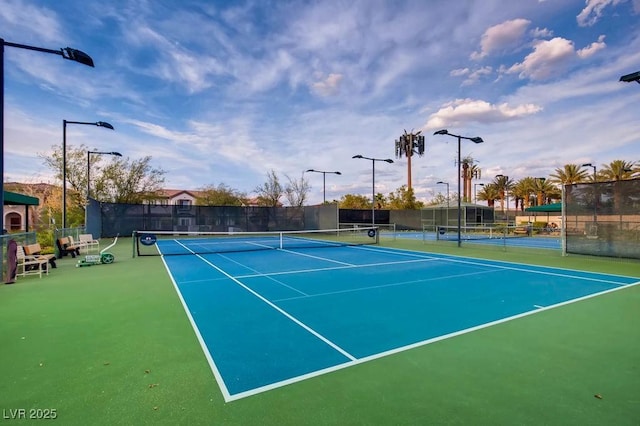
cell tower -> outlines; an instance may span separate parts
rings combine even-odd
[[[413,154],[423,155],[425,150],[425,137],[421,135],[421,131],[408,133],[404,129],[404,134],[399,137],[399,139],[395,141],[395,150],[396,158],[402,158],[403,155],[407,157],[408,171],[408,189],[412,189],[412,181],[411,162]]]

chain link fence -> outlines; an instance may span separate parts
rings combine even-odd
[[[640,179],[615,181],[565,185],[565,207],[563,220],[565,229],[565,251],[569,253],[584,254],[599,256],[619,257],[640,259]]]

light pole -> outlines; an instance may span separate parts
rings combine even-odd
[[[395,162],[391,159],[382,159],[366,157],[361,155],[356,155],[351,158],[371,160],[372,162],[372,226],[376,225],[375,224],[375,161],[383,161],[391,164],[391,163]]]
[[[304,172],[311,172],[322,173],[323,175],[323,204],[326,203],[326,174],[328,173],[332,174],[341,175],[341,172],[337,171],[332,172],[328,171],[322,171],[311,169],[309,169]]]
[[[0,153],[2,158],[0,160],[0,216],[4,227],[4,213],[3,209],[4,203],[4,46],[8,46],[23,49],[59,55],[66,59],[71,60],[91,67],[95,67],[92,58],[84,52],[68,47],[55,50],[8,42],[0,37]]]
[[[63,132],[62,155],[62,229],[66,228],[66,174],[67,170],[66,165],[66,130],[67,124],[92,125],[109,129],[113,130],[114,128],[112,125],[106,122],[99,121],[97,122],[87,122],[71,121],[63,120]]]
[[[458,146],[457,177],[458,183],[457,224],[457,228],[458,239],[457,243],[459,248],[461,245],[461,180],[461,139],[469,140],[477,144],[485,141],[480,137],[466,137],[449,133],[447,129],[444,129],[434,132],[434,135],[448,135],[457,138],[458,142]]]
[[[477,186],[483,186],[484,188],[485,184],[483,183],[475,183],[474,186],[474,204],[477,204]]]
[[[597,206],[598,202],[597,198],[599,198],[597,195],[597,189],[595,185],[594,186],[594,213],[593,215],[594,225],[597,220]],[[593,180],[594,184],[596,183],[597,179],[597,170],[596,166],[591,163],[582,164],[582,167],[592,167],[593,169]]]
[[[449,203],[450,199],[449,192],[449,183],[447,182],[439,181],[435,184],[442,184],[446,185],[447,189],[447,206],[449,209]]]
[[[99,154],[111,155],[121,157],[122,155],[121,153],[117,152],[90,151],[87,151],[87,192],[86,190],[87,207],[85,207],[85,229],[87,226],[87,221],[88,217],[87,210],[88,205],[90,196],[90,155],[93,154],[101,155]]]
[[[596,166],[591,163],[586,163],[581,165],[583,166],[581,167],[592,167],[593,169],[593,181],[596,182],[597,176],[597,170]]]

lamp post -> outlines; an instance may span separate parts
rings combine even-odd
[[[451,134],[445,129],[434,132],[434,135],[448,135],[457,138],[458,142],[458,146],[457,177],[458,183],[457,224],[457,230],[458,238],[457,243],[459,248],[461,245],[461,178],[461,140],[464,139],[469,140],[476,144],[485,142],[481,137],[468,137],[457,135]]]
[[[121,153],[117,152],[90,151],[87,151],[87,192],[86,190],[87,207],[89,202],[90,194],[90,155],[94,154],[101,155],[99,154],[111,155],[121,157],[122,155]],[[85,209],[85,228],[87,225],[87,218],[88,220],[87,208]]]
[[[311,169],[309,169],[304,172],[311,172],[322,173],[323,175],[323,204],[326,203],[326,174],[328,173],[332,174],[341,175],[341,172],[337,171],[329,172],[331,171],[322,171]]]
[[[597,176],[597,170],[596,166],[591,163],[586,163],[581,165],[583,166],[581,167],[592,167],[593,169],[593,178],[594,182],[596,182]]]
[[[447,207],[449,207],[449,199],[450,201],[449,192],[449,183],[447,182],[439,181],[435,184],[442,184],[446,185],[447,189]]]
[[[372,226],[375,225],[375,161],[383,161],[391,164],[391,163],[395,162],[391,159],[382,159],[366,157],[361,155],[356,155],[351,158],[358,159],[364,159],[372,161]]]
[[[474,204],[477,204],[477,186],[483,186],[484,188],[485,184],[483,183],[475,183],[474,186]]]
[[[104,127],[108,129],[114,130],[114,127],[109,123],[100,121],[96,122],[87,122],[71,121],[63,120],[63,132],[62,155],[62,221],[62,225],[63,229],[66,228],[66,170],[67,172],[66,163],[66,130],[67,124],[92,125],[100,127]]]
[[[4,213],[3,209],[4,203],[4,46],[12,47],[59,55],[66,59],[71,60],[91,67],[95,67],[92,58],[84,52],[69,47],[56,50],[43,48],[27,45],[8,42],[0,37],[0,153],[2,158],[0,160],[0,216],[4,227]]]

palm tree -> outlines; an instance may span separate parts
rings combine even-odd
[[[550,175],[550,182],[560,184],[561,186],[567,186],[566,197],[565,203],[569,203],[571,200],[571,186],[566,185],[571,185],[582,182],[587,181],[588,172],[576,164],[567,164],[562,168],[557,168],[554,173]]]
[[[535,184],[536,178],[529,177],[525,177],[516,182],[513,186],[512,193],[516,199],[516,211],[518,206],[518,200],[523,201],[521,206],[523,210],[529,206],[531,202],[531,196],[535,191]]]
[[[603,165],[599,174],[604,180],[613,181],[613,195],[614,207],[617,212],[621,210],[624,197],[623,187],[619,182],[623,180],[631,179],[635,163],[622,160],[615,160],[610,163]]]
[[[508,176],[501,175],[496,177],[493,183],[496,185],[498,190],[500,194],[500,203],[501,211],[504,212],[504,202],[506,197],[513,186],[513,181],[508,178]]]
[[[487,201],[488,207],[494,207],[495,203],[495,200],[500,198],[500,192],[495,184],[485,184],[481,191],[477,195],[478,200]]]
[[[586,181],[588,176],[588,172],[582,169],[580,165],[574,164],[567,164],[562,168],[556,168],[555,173],[550,175],[550,181],[553,183],[558,183],[562,185],[568,185],[582,182]]]
[[[616,181],[629,179],[632,177],[635,164],[636,163],[623,160],[615,160],[610,163],[603,165],[599,173],[600,177],[601,177],[605,180],[612,181]]]

